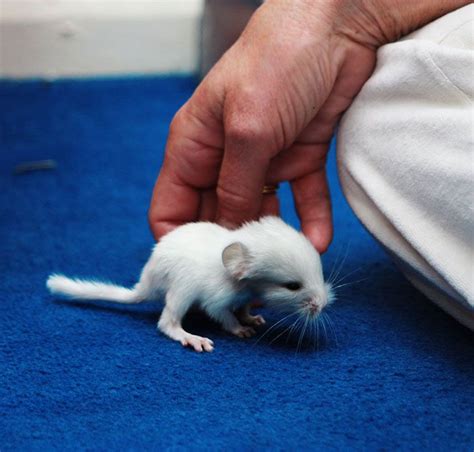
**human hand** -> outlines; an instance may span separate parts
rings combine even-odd
[[[326,154],[338,120],[371,74],[375,63],[375,50],[382,43],[401,33],[402,26],[390,22],[392,16],[376,14],[378,10],[364,8],[364,4],[383,3],[370,1],[351,2],[343,0],[312,1],[308,0],[268,0],[256,12],[239,39],[214,67],[198,87],[189,101],[180,109],[171,123],[164,162],[155,186],[149,213],[150,226],[157,240],[178,225],[191,221],[214,221],[232,227],[265,214],[278,214],[278,200],[275,194],[262,194],[262,187],[286,180],[290,182],[303,232],[321,253],[326,249],[332,237],[331,208],[325,170]]]

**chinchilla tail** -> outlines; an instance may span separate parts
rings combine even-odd
[[[47,287],[52,294],[59,295],[72,299],[91,300],[104,300],[127,304],[139,303],[145,301],[146,297],[143,293],[138,283],[131,289],[119,286],[113,284],[90,280],[84,280],[72,278],[57,274],[51,274],[46,283]]]

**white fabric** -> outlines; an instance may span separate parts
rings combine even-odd
[[[464,324],[474,329],[474,40],[474,5],[468,5],[437,20],[400,41],[379,48],[376,70],[343,118],[338,137],[338,158],[341,183],[351,206],[364,224],[392,254],[410,280],[434,301]]]

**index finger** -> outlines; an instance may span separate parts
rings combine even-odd
[[[157,240],[178,226],[198,219],[202,194],[204,190],[215,185],[222,156],[222,151],[219,147],[218,137],[207,144],[193,137],[203,135],[210,136],[200,123],[195,123],[190,117],[177,114],[172,123],[166,147],[165,159],[154,188],[148,216],[150,227],[154,236]]]
[[[196,219],[199,207],[200,199],[200,194],[198,190],[180,181],[175,165],[165,161],[154,187],[148,217],[150,228],[155,239],[158,240],[163,236],[178,226],[185,223]]]

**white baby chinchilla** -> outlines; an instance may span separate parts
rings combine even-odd
[[[197,305],[213,319],[220,323],[224,330],[241,337],[249,337],[255,333],[253,327],[266,323],[262,317],[250,315],[249,306],[252,297],[257,297],[270,307],[282,309],[316,319],[322,310],[333,298],[331,286],[324,281],[320,257],[307,238],[277,217],[268,216],[245,224],[237,230],[230,230],[213,223],[203,222],[189,223],[177,228],[162,238],[155,246],[151,256],[142,271],[139,281],[130,289],[103,282],[72,279],[54,273],[47,279],[47,286],[52,293],[75,299],[106,300],[131,304],[165,297],[165,305],[158,324],[158,329],[170,338],[179,342],[184,346],[191,346],[197,351],[212,351],[214,343],[210,339],[190,334],[182,328],[182,319],[191,306]]]

